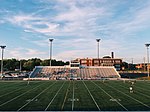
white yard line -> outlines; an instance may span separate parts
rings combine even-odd
[[[148,89],[144,89],[144,88],[139,86],[135,84],[136,88],[138,88],[145,91],[149,91],[150,93],[150,90]],[[137,82],[141,82],[139,81],[141,80],[137,81]],[[129,83],[124,83],[127,84]],[[146,83],[146,82],[145,81],[145,83]]]
[[[53,86],[56,82],[55,82],[49,86],[37,95],[28,102],[18,109],[17,111],[20,111],[21,110],[26,106],[32,101],[34,101],[34,99],[35,99],[43,93],[48,89]]]
[[[91,82],[93,83],[106,94],[112,99],[114,99],[114,97],[113,97],[103,89],[95,83],[92,81]],[[120,103],[121,102],[116,101],[119,105],[127,111],[128,111],[128,109]]]
[[[135,92],[140,94],[146,97],[150,98],[150,95],[144,94],[138,91],[138,89],[136,92],[134,88],[134,90]],[[141,90],[145,90],[147,89],[144,89],[136,85],[135,86],[135,87],[141,89]],[[118,85],[126,89],[130,89],[128,87],[125,87],[121,85]],[[126,86],[126,84],[124,85]],[[147,90],[147,91],[148,91],[149,90]]]
[[[47,110],[54,100],[58,94],[60,90],[61,90],[64,85],[64,83],[67,81],[64,81],[64,82],[57,92],[53,98],[50,102],[45,109],[46,112]]]
[[[61,110],[63,110],[65,102],[66,102],[66,99],[69,91],[70,83],[71,82],[70,80],[68,87],[66,91],[65,97],[63,103],[61,107]]]
[[[150,93],[150,90],[149,89],[145,89],[141,87],[137,86],[135,87],[145,91],[149,91]]]
[[[99,111],[101,110],[94,98],[90,91],[84,82],[85,81],[82,81],[84,85],[88,91],[88,92],[90,95],[95,104]]]
[[[108,86],[119,92],[132,99],[136,101],[146,107],[150,108],[150,106],[149,106],[146,104],[130,96],[115,88],[107,84],[107,86]]]
[[[11,100],[9,100],[1,104],[0,104],[0,107],[20,97],[27,93],[35,89],[38,87],[44,84],[41,84],[31,89],[31,90],[29,90],[13,98]],[[45,84],[45,83],[44,83]]]
[[[24,87],[15,89],[15,90],[2,95],[0,97],[2,97],[12,93],[22,89],[28,87],[26,86]]]
[[[1,97],[5,96],[12,93],[21,89],[25,88],[24,86],[23,88],[19,88],[14,90],[15,91],[7,92],[7,93],[0,96]]]
[[[8,85],[3,85],[3,87],[8,87],[6,88],[14,86],[22,82],[15,82],[15,83]],[[10,83],[12,82],[7,82]]]
[[[137,90],[136,92],[146,97],[150,98],[150,96],[139,92]]]
[[[2,81],[0,81],[0,83],[7,82],[26,82],[22,80],[13,81],[15,80],[5,80],[7,81],[4,80]]]
[[[138,91],[132,90],[135,91],[137,93],[138,93],[146,97],[150,98],[150,96],[142,93]],[[122,87],[126,89],[130,89],[127,87],[126,87],[120,85],[118,86]]]
[[[72,110],[73,112],[74,104],[74,80],[73,83],[73,90],[72,103]]]

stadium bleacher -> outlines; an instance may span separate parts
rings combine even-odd
[[[68,66],[36,66],[32,72],[31,71],[30,78],[35,78],[39,77],[44,78],[42,77],[47,77],[54,80],[55,79],[64,79],[62,78],[69,79],[93,79],[110,78],[119,78],[120,76],[119,74],[113,66],[94,66],[80,67],[76,68]]]

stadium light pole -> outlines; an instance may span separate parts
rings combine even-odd
[[[97,58],[99,59],[99,52],[100,54],[99,49],[99,44],[101,39],[96,39],[97,43],[97,55],[98,57]]]
[[[2,50],[2,54],[1,65],[1,75],[3,75],[3,62],[4,50],[6,46],[0,46]]]
[[[149,48],[150,44],[145,44],[145,45],[147,49],[147,72],[149,78]]]
[[[20,58],[20,73],[22,70],[22,63]]]
[[[52,54],[52,43],[54,39],[49,39],[50,45],[50,66],[51,66]]]

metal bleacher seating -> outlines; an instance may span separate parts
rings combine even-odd
[[[73,77],[78,77],[82,79],[90,79],[107,78],[116,78],[120,77],[120,76],[114,67],[110,66],[111,67],[101,66],[95,66],[85,67],[73,69],[71,67],[67,66],[68,67],[64,66],[36,66],[33,71],[34,72],[31,72],[30,76],[31,78],[38,77],[48,77],[53,79],[57,77],[64,77],[69,78],[75,76]]]

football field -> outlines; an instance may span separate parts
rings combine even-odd
[[[7,111],[11,110],[12,111],[145,111],[150,111],[150,81],[135,81],[133,85],[131,81],[111,81],[107,80],[103,81],[97,80],[98,81],[90,80],[75,80],[65,81],[59,80],[57,81],[32,81],[28,84],[27,85],[27,81],[0,81],[0,111]],[[133,93],[129,91],[129,89],[132,84],[133,89]]]

